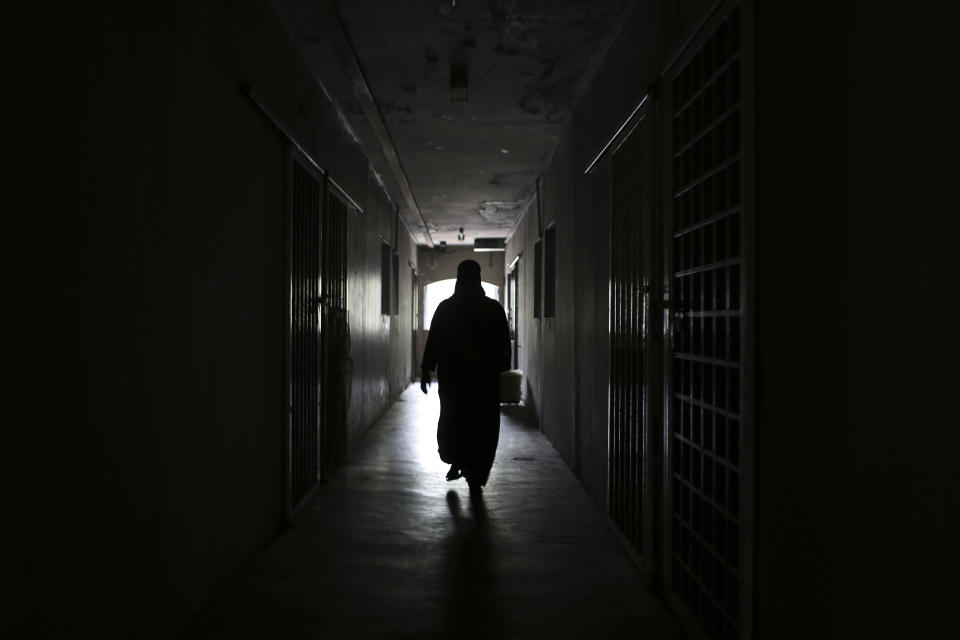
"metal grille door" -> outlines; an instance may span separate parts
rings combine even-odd
[[[647,275],[644,250],[641,171],[641,136],[635,133],[622,145],[613,158],[613,195],[611,225],[610,340],[609,430],[608,441],[608,494],[610,516],[637,551],[642,551],[643,526],[645,397],[645,335]]]
[[[743,426],[742,411],[745,274],[743,252],[741,41],[738,9],[715,21],[711,31],[670,76],[669,112],[671,135],[670,198],[672,246],[670,290],[672,306],[668,432],[670,512],[670,589],[711,638],[735,638],[744,633],[743,596]]]
[[[287,391],[288,395],[287,451],[288,459],[288,513],[291,517],[306,500],[319,479],[320,376],[319,363],[320,348],[319,339],[320,234],[322,177],[305,165],[298,155],[291,153],[288,168],[288,206],[289,212],[288,249],[289,299]]]
[[[347,440],[347,414],[350,398],[352,371],[352,361],[350,357],[350,336],[346,306],[347,276],[347,228],[350,200],[328,179],[325,214],[323,220],[322,237],[323,241],[322,290],[323,312],[321,337],[322,345],[322,379],[324,391],[322,443],[324,469],[330,469],[346,454]]]

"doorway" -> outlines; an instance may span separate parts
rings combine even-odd
[[[321,294],[322,314],[321,348],[321,366],[324,401],[322,408],[322,471],[326,473],[347,454],[347,415],[352,389],[351,339],[347,308],[347,229],[349,212],[358,210],[353,200],[329,178],[325,182],[325,212],[322,228],[322,244],[323,250]]]
[[[450,278],[433,282],[426,285],[424,291],[423,330],[428,331],[434,314],[439,304],[454,294],[456,283],[456,278]],[[500,286],[487,282],[480,282],[486,296],[494,300],[499,301]]]
[[[518,307],[517,297],[519,272],[519,260],[517,259],[508,273],[506,291],[507,313],[510,337],[511,365],[513,369],[519,369],[518,352],[519,348],[517,311]]]
[[[652,558],[652,539],[657,478],[654,474],[658,460],[655,431],[652,427],[651,413],[656,410],[656,397],[650,390],[658,383],[652,354],[650,292],[655,264],[652,258],[654,225],[650,152],[652,140],[649,121],[643,112],[639,123],[612,157],[611,248],[609,299],[610,361],[608,407],[608,499],[610,517],[627,540],[643,558]],[[648,578],[652,579],[656,563],[648,561]]]
[[[321,425],[322,391],[320,290],[321,268],[321,228],[323,209],[324,176],[306,157],[291,147],[287,157],[287,197],[286,270],[288,298],[286,302],[285,374],[286,506],[287,517],[291,519],[309,499],[321,477]]]
[[[411,266],[411,314],[410,318],[411,334],[411,380],[415,381],[419,379],[419,365],[418,358],[419,354],[418,347],[419,315],[418,274],[416,269]]]

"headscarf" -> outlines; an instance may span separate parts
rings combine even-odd
[[[481,268],[478,262],[471,259],[467,259],[459,263],[457,271],[457,278],[454,296],[458,298],[478,298],[485,296],[481,284]]]

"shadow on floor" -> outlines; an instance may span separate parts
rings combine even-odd
[[[509,418],[517,423],[517,426],[528,429],[539,430],[536,417],[532,406],[524,404],[509,404],[501,403],[500,408],[501,416]]]
[[[217,595],[183,637],[192,640],[206,639],[409,638],[425,639],[514,638],[553,640],[589,638],[635,638],[683,640],[687,637],[658,596],[651,591],[610,530],[606,517],[530,418],[532,408],[514,405],[502,407],[500,443],[491,479],[480,496],[471,496],[464,481],[446,482],[447,466],[437,456],[436,428],[440,405],[435,393],[425,397],[414,384],[376,422],[330,482],[322,486],[288,531],[254,555]]]
[[[490,535],[490,520],[482,493],[470,495],[467,509],[462,505],[459,493],[452,489],[447,492],[446,499],[454,525],[444,542],[442,557],[442,572],[445,596],[443,605],[444,627],[451,637],[478,638],[505,637],[496,593],[498,588],[497,579],[498,574],[496,548]]]

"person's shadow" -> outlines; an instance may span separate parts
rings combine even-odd
[[[482,493],[471,494],[469,512],[465,513],[458,491],[449,490],[446,497],[453,521],[453,529],[445,541],[442,560],[445,636],[450,637],[475,638],[501,638],[501,621],[496,599],[497,573],[495,551],[490,534],[491,524]]]

